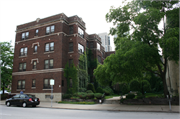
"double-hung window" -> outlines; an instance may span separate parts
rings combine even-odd
[[[55,30],[55,26],[54,25],[46,27],[46,34],[54,33]]]
[[[38,35],[39,30],[37,29],[36,28],[35,35],[35,36],[39,36]]]
[[[69,29],[69,33],[72,34],[73,34],[73,26],[70,26]]]
[[[27,56],[27,50],[28,50],[26,46],[25,48],[21,48],[20,51],[20,56]]]
[[[51,79],[44,79],[43,86],[44,89],[51,89],[50,80]]]
[[[39,46],[35,45],[34,48],[34,52],[37,52],[37,47]]]
[[[73,42],[70,42],[69,45],[69,52],[72,52],[73,50]]]
[[[82,37],[84,38],[84,32],[79,26],[78,28],[78,34]]]
[[[33,61],[33,69],[36,69],[37,67],[37,61]]]
[[[25,80],[18,80],[18,84],[17,89],[25,89]]]
[[[19,63],[19,71],[26,71],[26,63]]]
[[[98,54],[98,60],[101,64],[102,63],[101,58]]]
[[[100,50],[100,45],[101,44],[97,43],[97,49]]]
[[[26,32],[22,33],[22,40],[28,39],[29,35],[29,32]]]
[[[48,59],[50,60],[45,60],[44,64],[45,62],[45,69],[49,69],[53,68],[53,59]]]
[[[84,46],[78,43],[78,52],[80,53],[84,53]]]
[[[46,43],[45,46],[45,52],[54,51],[54,42],[50,42],[52,43]]]
[[[37,86],[34,84],[36,84],[36,80],[34,78],[32,81],[32,87],[33,87]]]

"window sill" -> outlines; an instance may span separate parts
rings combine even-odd
[[[36,87],[31,87],[31,89],[36,89]]]
[[[16,91],[21,91],[21,89],[16,89]],[[22,89],[22,91],[25,91],[25,89]]]
[[[35,54],[37,54],[37,52],[32,53]]]
[[[54,53],[54,51],[49,51],[51,52],[44,52],[44,54]]]
[[[70,53],[74,53],[74,51],[70,51],[72,52],[67,52]]]
[[[27,57],[27,55],[25,56],[19,56],[19,58]]]
[[[33,37],[35,38],[39,36],[37,35],[35,36]]]
[[[52,90],[50,89],[41,89],[44,90]]]
[[[38,70],[36,69],[31,69],[34,70]]]

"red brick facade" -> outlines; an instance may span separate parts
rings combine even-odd
[[[53,92],[58,94],[59,93],[61,94],[66,92],[67,89],[66,84],[66,80],[63,75],[63,69],[65,65],[70,59],[74,59],[72,60],[77,67],[80,54],[78,50],[78,44],[83,45],[85,50],[88,41],[88,47],[93,50],[94,58],[101,57],[102,63],[105,57],[104,47],[101,46],[101,40],[98,35],[95,34],[89,35],[85,32],[86,28],[85,27],[85,23],[77,16],[67,17],[64,13],[60,14],[49,17],[42,19],[38,19],[35,21],[21,25],[17,26],[16,33],[16,37],[14,55],[13,72],[12,89],[12,93],[19,93],[22,88],[25,93],[32,93],[36,95],[39,93],[44,94],[44,99],[46,94],[48,95],[52,90],[44,88],[44,79],[55,79],[55,84],[53,87]],[[50,62],[51,59],[53,59],[53,67],[49,69],[45,69],[45,60],[49,60],[46,62]],[[48,26],[53,31],[50,26],[54,26],[54,32],[49,34],[48,35],[46,30]],[[27,54],[23,56],[20,56],[22,48],[27,48]],[[19,71],[21,63],[26,63],[25,71]],[[28,38],[22,41],[22,34],[28,32],[29,32]],[[84,37],[81,37],[78,33],[78,26],[84,33]],[[51,49],[51,43],[54,43],[53,50],[47,52],[47,47],[49,43],[49,49]],[[69,52],[69,43],[73,43],[73,51]],[[70,26],[73,26],[73,33],[70,33]],[[36,62],[36,69],[33,69],[33,63]],[[90,48],[90,42],[93,42],[93,48]],[[97,42],[100,46],[100,50],[97,50]],[[37,52],[34,52],[34,47],[37,46]],[[34,87],[33,80],[35,78],[35,85]],[[38,35],[36,35],[36,31],[38,28]],[[57,100],[61,100],[61,98],[56,97]],[[43,101],[44,100],[42,95],[41,97]],[[25,68],[25,65],[21,66]],[[21,82],[21,80],[26,82],[23,84],[25,82]],[[18,82],[21,83],[18,86]],[[18,87],[19,86],[25,86],[23,87]]]

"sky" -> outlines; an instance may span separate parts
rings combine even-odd
[[[107,23],[105,16],[109,11],[112,5],[113,6],[117,8],[121,5],[122,5],[122,0],[0,0],[0,42],[9,41],[7,42],[12,41],[12,43],[13,47],[15,42],[16,26],[18,25],[34,21],[38,18],[42,19],[51,16],[58,14],[63,13],[68,17],[76,15],[82,18],[85,23],[86,23],[86,32],[89,34],[97,33],[96,34],[105,32],[109,33],[110,27],[114,27],[112,23]],[[113,36],[110,36],[111,40],[112,48],[113,51],[114,49]]]

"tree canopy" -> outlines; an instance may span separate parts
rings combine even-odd
[[[135,78],[142,78],[146,72],[150,72],[155,74],[161,78],[163,82],[164,86],[164,95],[168,94],[165,77],[166,75],[167,60],[172,60],[179,61],[179,29],[176,27],[179,26],[179,19],[174,19],[180,17],[173,11],[177,11],[173,7],[174,4],[178,3],[178,1],[156,1],[152,0],[148,1],[134,0],[121,7],[115,8],[112,7],[107,15],[106,13],[106,18],[107,22],[112,22],[116,26],[110,29],[110,34],[113,35],[117,34],[118,37],[114,39],[114,41],[116,48],[116,53],[111,55],[104,60],[104,64],[99,66],[94,70],[94,74],[99,82],[102,84],[105,84],[112,80],[115,83],[123,81],[129,81]],[[167,20],[167,27],[163,29],[157,28],[160,21],[164,20],[164,16],[168,17]],[[160,49],[162,49],[162,54],[160,53]],[[176,25],[172,24],[174,21]],[[166,45],[170,44],[170,46]]]
[[[12,80],[12,75],[13,59],[14,55],[13,54],[13,49],[11,45],[11,42],[0,42],[0,47],[1,51],[0,55],[1,59],[0,58],[1,66],[1,87],[3,91],[3,95],[4,93],[4,91],[11,82]]]

